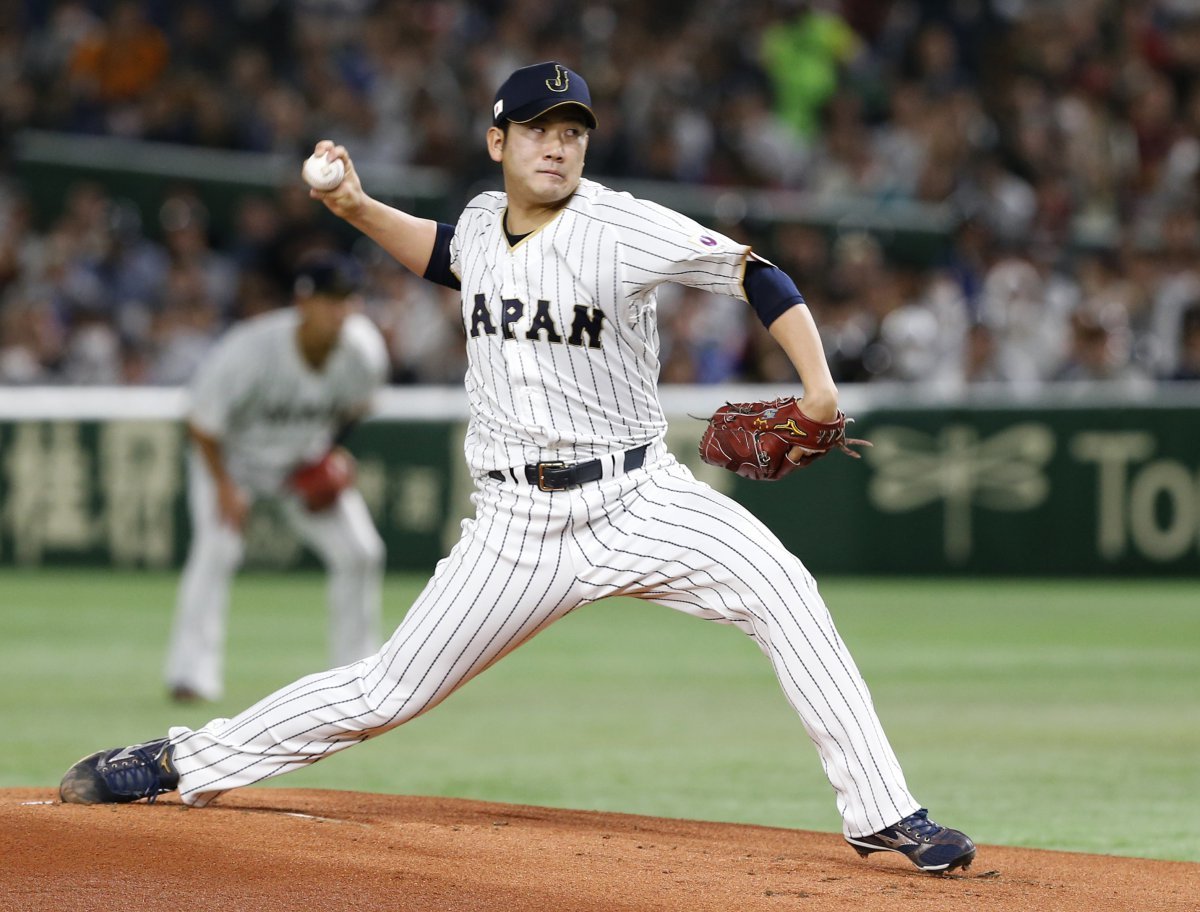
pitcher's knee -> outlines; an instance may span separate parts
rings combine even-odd
[[[440,702],[440,698],[421,687],[411,688],[392,682],[384,682],[364,694],[365,711],[360,719],[364,723],[372,730],[387,730],[408,722]]]
[[[373,575],[382,573],[385,560],[385,550],[382,540],[375,536],[375,538],[349,543],[335,554],[330,555],[329,562],[330,569],[340,572],[361,575]]]
[[[362,543],[361,553],[363,566],[369,571],[382,571],[386,558],[386,550],[382,539],[377,535]]]
[[[229,529],[222,527],[199,534],[193,541],[188,559],[198,562],[211,569],[231,573],[238,569],[242,561],[244,548],[241,536]]]

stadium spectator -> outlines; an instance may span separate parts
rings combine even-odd
[[[1144,387],[1149,379],[1132,364],[1128,356],[1129,335],[1128,326],[1122,319],[1122,314],[1117,309],[1101,310],[1084,307],[1072,314],[1070,343],[1067,356],[1053,377],[1059,381],[1104,381],[1133,389]]]
[[[1178,364],[1169,379],[1180,381],[1200,381],[1200,302],[1193,302],[1183,315]]]
[[[16,288],[0,299],[0,384],[7,385],[43,384],[53,379],[52,369],[61,357],[62,334],[45,301],[23,295]]]
[[[839,73],[863,51],[863,41],[836,10],[825,8],[834,5],[812,0],[785,0],[780,18],[762,31],[762,59],[771,77],[779,116],[804,140],[812,140],[818,134],[819,115],[827,100],[833,96],[839,85]]]
[[[1196,209],[1200,191],[1200,16],[1169,0],[954,4],[924,0],[699,0],[667,7],[616,0],[570,0],[548,6],[505,0],[308,3],[164,3],[147,0],[59,0],[6,6],[0,30],[0,186],[15,173],[13,140],[22,126],[270,154],[299,161],[320,135],[353,143],[363,167],[430,166],[447,175],[447,200],[459,201],[491,173],[474,140],[486,127],[471,115],[502,75],[533,59],[586,59],[602,130],[589,153],[589,170],[612,181],[649,178],[703,185],[804,191],[806,224],[757,219],[734,191],[719,197],[733,233],[804,262],[788,263],[825,326],[837,381],[929,379],[920,358],[944,356],[968,375],[1042,384],[1062,374],[1080,302],[1120,300],[1126,342],[1109,352],[1134,373],[1169,378],[1181,362],[1184,309],[1200,295]],[[303,251],[350,243],[316,218],[302,185],[248,190],[221,233],[192,226],[169,230],[157,221],[174,189],[136,206],[97,186],[72,190],[60,206],[9,229],[0,188],[0,272],[7,375],[59,383],[71,376],[110,376],[113,351],[124,379],[185,375],[199,337],[222,332],[233,319],[278,305],[289,271]],[[454,382],[458,336],[443,301],[424,298],[412,283],[381,273],[367,295],[393,341],[393,377],[408,382]],[[766,379],[789,373],[757,339],[752,315],[733,311],[729,347],[705,348],[704,330],[683,317],[663,321],[686,335],[662,340],[672,375]],[[936,249],[915,257],[887,221],[891,207],[915,203],[942,206],[950,217]],[[171,314],[170,289],[189,284],[168,265],[179,260],[205,260],[206,304],[218,313],[193,326]],[[399,316],[406,306],[431,318],[424,333]],[[18,327],[22,319],[53,322],[55,333]],[[864,235],[880,249],[863,255]],[[880,214],[870,225],[853,212]],[[161,363],[179,351],[178,368]]]
[[[984,323],[973,323],[967,330],[962,356],[962,377],[965,385],[978,383],[999,384],[1009,383],[1014,379],[998,357],[998,348],[996,335],[990,326]]]
[[[232,309],[238,281],[236,264],[231,255],[213,248],[207,208],[198,197],[188,190],[169,194],[159,209],[159,220],[165,247],[174,269],[182,271],[194,270],[203,285],[203,293],[221,317],[227,319]]]
[[[104,131],[116,133],[141,133],[141,128],[135,104],[157,85],[167,66],[170,52],[166,38],[156,26],[146,21],[141,3],[136,0],[119,0],[112,7],[102,26],[89,32],[75,48],[68,63],[68,73],[75,110],[74,115],[85,129],[103,127]]]

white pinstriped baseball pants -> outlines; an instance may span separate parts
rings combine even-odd
[[[769,658],[785,694],[815,744],[835,793],[847,836],[863,836],[889,826],[918,808],[879,722],[866,687],[805,567],[746,509],[698,481],[671,457],[652,447],[647,468],[551,494],[531,485],[482,479],[474,496],[477,516],[463,523],[463,537],[443,560],[395,633],[378,653],[359,662],[302,678],[231,719],[214,720],[199,730],[171,729],[182,800],[201,807],[229,789],[250,785],[303,766],[404,723],[437,705],[456,689],[577,606],[614,594],[651,600],[701,618],[733,624],[752,638]]]

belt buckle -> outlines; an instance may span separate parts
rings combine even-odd
[[[566,468],[566,463],[559,461],[552,462],[541,462],[537,463],[537,486],[539,490],[549,492],[565,490],[569,486],[566,484],[556,487],[550,487],[546,481],[544,475],[545,469],[562,469]]]

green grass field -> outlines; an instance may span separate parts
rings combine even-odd
[[[821,588],[862,669],[913,790],[937,819],[965,829],[980,842],[1200,861],[1200,587],[1189,581],[828,580]],[[762,654],[736,631],[631,600],[615,600],[579,610],[460,691],[433,712],[392,733],[278,780],[274,784],[458,797],[835,831],[841,826],[816,754],[784,700]],[[0,570],[0,709],[4,731],[0,786],[55,786],[64,768],[85,752],[161,735],[170,724],[199,725],[214,716],[232,715],[269,691],[325,664],[323,581],[318,574],[240,576],[234,590],[227,697],[218,704],[180,709],[166,699],[159,676],[176,580],[173,575],[129,572]],[[387,582],[388,621],[397,622],[424,578],[393,576]]]

